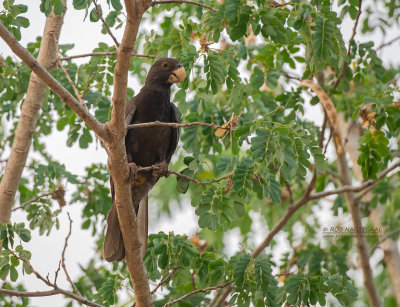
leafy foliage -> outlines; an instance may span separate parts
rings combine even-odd
[[[151,209],[159,217],[191,204],[197,220],[197,234],[191,238],[173,233],[150,234],[147,253],[144,260],[150,279],[164,289],[156,295],[155,306],[161,306],[197,289],[233,286],[229,304],[238,306],[323,305],[350,305],[356,300],[365,301],[365,294],[350,280],[348,254],[354,253],[352,238],[323,239],[326,244],[315,245],[320,236],[319,202],[308,203],[288,221],[283,229],[285,242],[293,249],[282,255],[280,241],[272,241],[266,251],[253,260],[250,253],[256,245],[253,233],[271,231],[292,204],[302,197],[310,179],[316,173],[316,193],[338,185],[336,161],[324,147],[328,140],[328,132],[321,136],[322,116],[310,118],[309,113],[319,101],[317,97],[309,98],[298,84],[298,79],[316,79],[330,97],[339,113],[363,126],[358,160],[364,179],[375,179],[399,154],[400,112],[398,98],[398,64],[385,65],[377,46],[358,36],[349,43],[343,39],[352,36],[341,22],[345,17],[355,21],[359,12],[359,1],[340,0],[335,7],[329,1],[289,2],[229,0],[221,1],[201,0],[202,4],[213,6],[213,10],[187,3],[154,5],[144,15],[133,52],[160,57],[169,56],[179,59],[187,72],[186,81],[173,90],[172,101],[176,102],[183,122],[205,122],[220,125],[230,124],[235,128],[221,136],[209,127],[197,126],[181,129],[179,149],[170,168],[204,183],[200,185],[180,177],[160,180],[152,192]],[[102,249],[105,221],[111,202],[107,164],[89,164],[79,176],[48,152],[44,139],[56,129],[66,135],[66,146],[87,150],[91,144],[99,142],[87,126],[51,91],[46,91],[32,142],[35,158],[31,158],[19,186],[15,208],[26,213],[25,224],[17,220],[1,226],[0,279],[7,281],[2,287],[23,291],[20,272],[30,274],[30,268],[12,255],[29,260],[32,254],[22,246],[31,239],[31,229],[47,235],[59,227],[59,217],[65,205],[82,205],[82,229],[91,231],[98,250]],[[80,94],[87,90],[83,99],[90,112],[103,124],[110,120],[116,55],[100,55],[78,60],[61,60]],[[30,69],[8,56],[0,59],[0,169],[8,157],[30,77]],[[89,299],[107,306],[122,304],[122,293],[131,288],[125,263],[104,266],[98,251],[88,263],[75,283],[80,292]],[[126,21],[123,4],[120,0],[97,0],[98,8],[92,0],[73,0],[71,10],[81,10],[85,15],[85,23],[97,23],[102,34],[107,35],[107,29],[100,19],[101,13],[112,32],[120,32]],[[373,198],[361,207],[365,214],[379,204],[385,205],[384,226],[390,231],[398,228],[399,212],[398,173],[377,184],[372,191]],[[377,10],[364,2],[360,23],[362,33],[382,32],[382,42],[389,28],[398,22],[400,11],[396,2],[388,0]],[[27,14],[32,7],[5,0],[0,15],[0,21],[20,41],[22,30],[33,23]],[[137,84],[143,84],[152,58],[133,56],[129,70]],[[215,290],[196,293],[179,302],[179,306],[201,306],[209,304]],[[64,9],[62,0],[42,0],[36,4],[44,15],[61,15]],[[343,195],[337,195],[330,209],[332,215],[342,219],[349,214]],[[90,49],[94,53],[114,53],[117,49],[99,39]],[[383,266],[379,286],[390,302],[387,267]],[[72,94],[73,90],[62,70],[56,68],[51,74]],[[0,294],[0,302],[6,306],[29,306],[28,298],[12,301]],[[59,45],[60,56],[64,58],[74,54],[77,48],[71,44]],[[27,44],[27,50],[37,58],[41,42],[40,37]],[[280,258],[279,264],[270,260],[277,252]],[[134,90],[128,87],[127,98],[134,97]],[[231,243],[231,235],[235,235],[239,246]]]

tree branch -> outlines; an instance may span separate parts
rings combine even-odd
[[[396,162],[392,166],[381,172],[379,176],[376,179],[372,180],[368,180],[364,182],[364,183],[360,185],[355,187],[350,185],[346,185],[339,188],[331,191],[327,191],[313,194],[309,196],[309,200],[313,200],[325,197],[331,195],[339,194],[343,193],[352,192],[360,192],[375,185],[378,181],[386,177],[386,175],[395,169],[400,166],[400,161]]]
[[[68,218],[70,223],[69,224],[69,232],[65,240],[64,249],[63,247],[62,255],[61,264],[68,281],[72,287],[72,288],[79,296],[83,297],[79,290],[77,289],[75,285],[72,281],[66,268],[65,261],[65,254],[68,243],[68,240],[71,235],[72,229],[72,220],[69,213],[67,211]]]
[[[15,211],[21,209],[34,202],[35,202],[40,199],[46,197],[51,196],[53,192],[47,192],[49,193],[44,193],[37,196],[17,207],[12,209],[12,211]]]
[[[153,127],[157,126],[166,127],[179,128],[197,126],[204,126],[211,127],[215,129],[223,129],[228,131],[230,129],[229,128],[217,125],[213,123],[194,122],[188,123],[171,123],[155,121],[156,122],[149,122],[136,124],[132,124],[127,126],[127,129],[141,128],[148,127]]]
[[[400,228],[397,229],[390,232],[386,235],[374,245],[371,249],[369,253],[370,255],[371,256],[375,250],[375,249],[379,247],[379,245],[392,236],[398,233],[400,233]]]
[[[193,182],[198,185],[204,186],[221,181],[228,178],[234,174],[233,172],[218,178],[205,182],[199,181],[193,178],[173,170],[167,170],[166,174],[163,176],[169,176],[167,175],[173,174],[177,176]],[[137,170],[139,172],[157,170],[160,168],[156,165],[151,165],[153,166],[143,167],[138,167]]]
[[[90,114],[88,110],[83,106],[52,76],[29,52],[19,44],[19,43],[5,27],[1,22],[0,25],[0,36],[17,56],[48,86],[59,96],[61,100],[77,114],[99,137],[107,141],[110,140],[108,133],[104,125],[99,122],[94,116]]]
[[[174,304],[182,301],[188,297],[198,293],[202,293],[213,290],[220,289],[224,288],[231,285],[234,282],[231,282],[221,285],[214,286],[202,289],[198,289],[191,292],[179,298],[169,302],[163,305],[163,307],[165,307],[170,306]]]
[[[21,176],[27,160],[28,155],[40,110],[46,93],[46,86],[35,74],[31,74],[28,88],[21,111],[21,115],[16,129],[10,156],[0,183],[0,222],[7,223],[10,219],[12,207]],[[16,49],[25,51],[30,60],[29,63],[32,66],[39,65],[45,70],[42,65],[50,70],[54,69],[54,63],[56,58],[57,42],[55,38],[59,36],[62,26],[66,7],[64,2],[64,12],[60,17],[52,13],[47,17],[37,60],[32,57],[27,50],[23,48],[0,21],[0,36],[11,48],[17,55]]]
[[[398,36],[389,41],[385,43],[384,43],[377,47],[376,51],[377,51],[392,44],[398,40],[400,40],[400,36]]]
[[[132,197],[129,168],[126,154],[125,143],[126,128],[125,115],[125,106],[129,67],[130,69],[131,57],[139,27],[143,14],[151,5],[151,0],[124,0],[127,14],[124,32],[117,54],[116,64],[114,72],[114,88],[112,100],[113,107],[110,122],[105,124],[107,130],[111,137],[108,143],[108,163],[109,169],[114,181],[115,193],[114,204],[117,209],[118,218],[125,248],[125,260],[132,282],[135,294],[135,299],[137,307],[146,307],[153,306],[146,269],[145,269],[140,249],[141,244],[138,232],[138,226],[135,213],[132,202]]]
[[[362,0],[359,0],[359,8],[355,23],[353,29],[352,35],[350,39],[348,44],[348,48],[347,53],[348,57],[350,57],[351,47],[351,42],[354,38],[355,37],[358,24],[359,20],[362,10]],[[336,89],[338,86],[345,73],[349,63],[346,60],[343,65],[343,68],[338,77],[334,85],[333,89]]]
[[[167,282],[168,282],[168,281],[176,272],[179,268],[177,265],[176,267],[174,267],[168,275],[161,281],[159,283],[151,292],[151,294],[154,294],[159,288],[160,287]]]
[[[33,292],[22,292],[14,291],[9,293],[4,293],[6,294],[17,296],[50,296],[48,295],[62,294],[77,301],[92,307],[104,307],[96,303],[90,301],[80,296],[74,294],[68,291],[58,287],[55,283],[50,282],[49,278],[46,278],[36,271],[28,260],[19,256],[14,252],[8,249],[8,252],[18,259],[22,261],[27,264],[36,277],[47,285],[53,288],[53,291]],[[2,291],[6,289],[0,289],[0,294],[5,292]],[[28,295],[23,295],[23,293],[30,294]],[[43,295],[39,295],[38,293],[45,294]],[[5,291],[10,291],[9,289]]]
[[[1,294],[5,294],[10,296],[25,297],[42,297],[56,295],[60,294],[60,292],[56,290],[42,291],[29,292],[19,291],[4,289],[0,288],[0,292]]]
[[[363,273],[363,280],[371,307],[380,307],[381,305],[380,297],[375,284],[371,267],[369,261],[369,252],[368,252],[366,240],[362,233],[356,232],[354,237],[357,250],[359,263]],[[362,223],[359,205],[359,202],[353,192],[344,192],[344,197],[346,201],[348,209],[352,219],[353,226],[357,229],[361,229]],[[346,157],[345,155],[337,155],[337,160],[341,184],[347,186],[351,185],[351,179]]]
[[[102,22],[111,38],[112,38],[117,48],[121,45],[119,43],[113,34],[110,28],[104,19],[98,5],[96,0],[95,0],[93,1],[96,9],[96,12],[98,16]]]
[[[151,7],[152,6],[164,4],[190,4],[206,8],[214,12],[217,12],[217,10],[211,6],[210,6],[200,3],[194,1],[184,0],[164,0],[160,1],[152,1]]]
[[[117,53],[117,51],[113,52],[96,52],[83,54],[70,56],[66,57],[63,57],[58,60],[62,61],[65,61],[73,59],[86,57],[97,56],[105,56],[116,55]],[[158,56],[154,55],[149,55],[132,53],[131,56],[132,57],[140,57],[155,58]]]

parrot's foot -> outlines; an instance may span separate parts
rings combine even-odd
[[[134,162],[132,162],[128,163],[128,165],[130,170],[130,174],[131,182],[133,185],[137,176],[138,168],[138,167]]]
[[[158,168],[153,170],[153,176],[156,177],[168,177],[169,175],[168,167],[168,163],[164,161],[156,164],[154,165]]]

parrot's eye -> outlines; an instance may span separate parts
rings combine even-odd
[[[162,68],[167,69],[168,69],[169,65],[167,62],[163,62],[165,63],[162,63]]]

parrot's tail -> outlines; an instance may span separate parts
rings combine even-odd
[[[103,255],[106,261],[110,262],[123,260],[125,256],[125,248],[121,231],[118,218],[117,209],[113,202],[113,204],[107,216],[107,230],[104,243],[103,251]],[[139,205],[138,212],[136,212],[137,216],[138,231],[139,239],[142,244],[140,248],[141,255],[144,257],[147,249],[148,227],[148,199],[147,194],[141,201]]]

